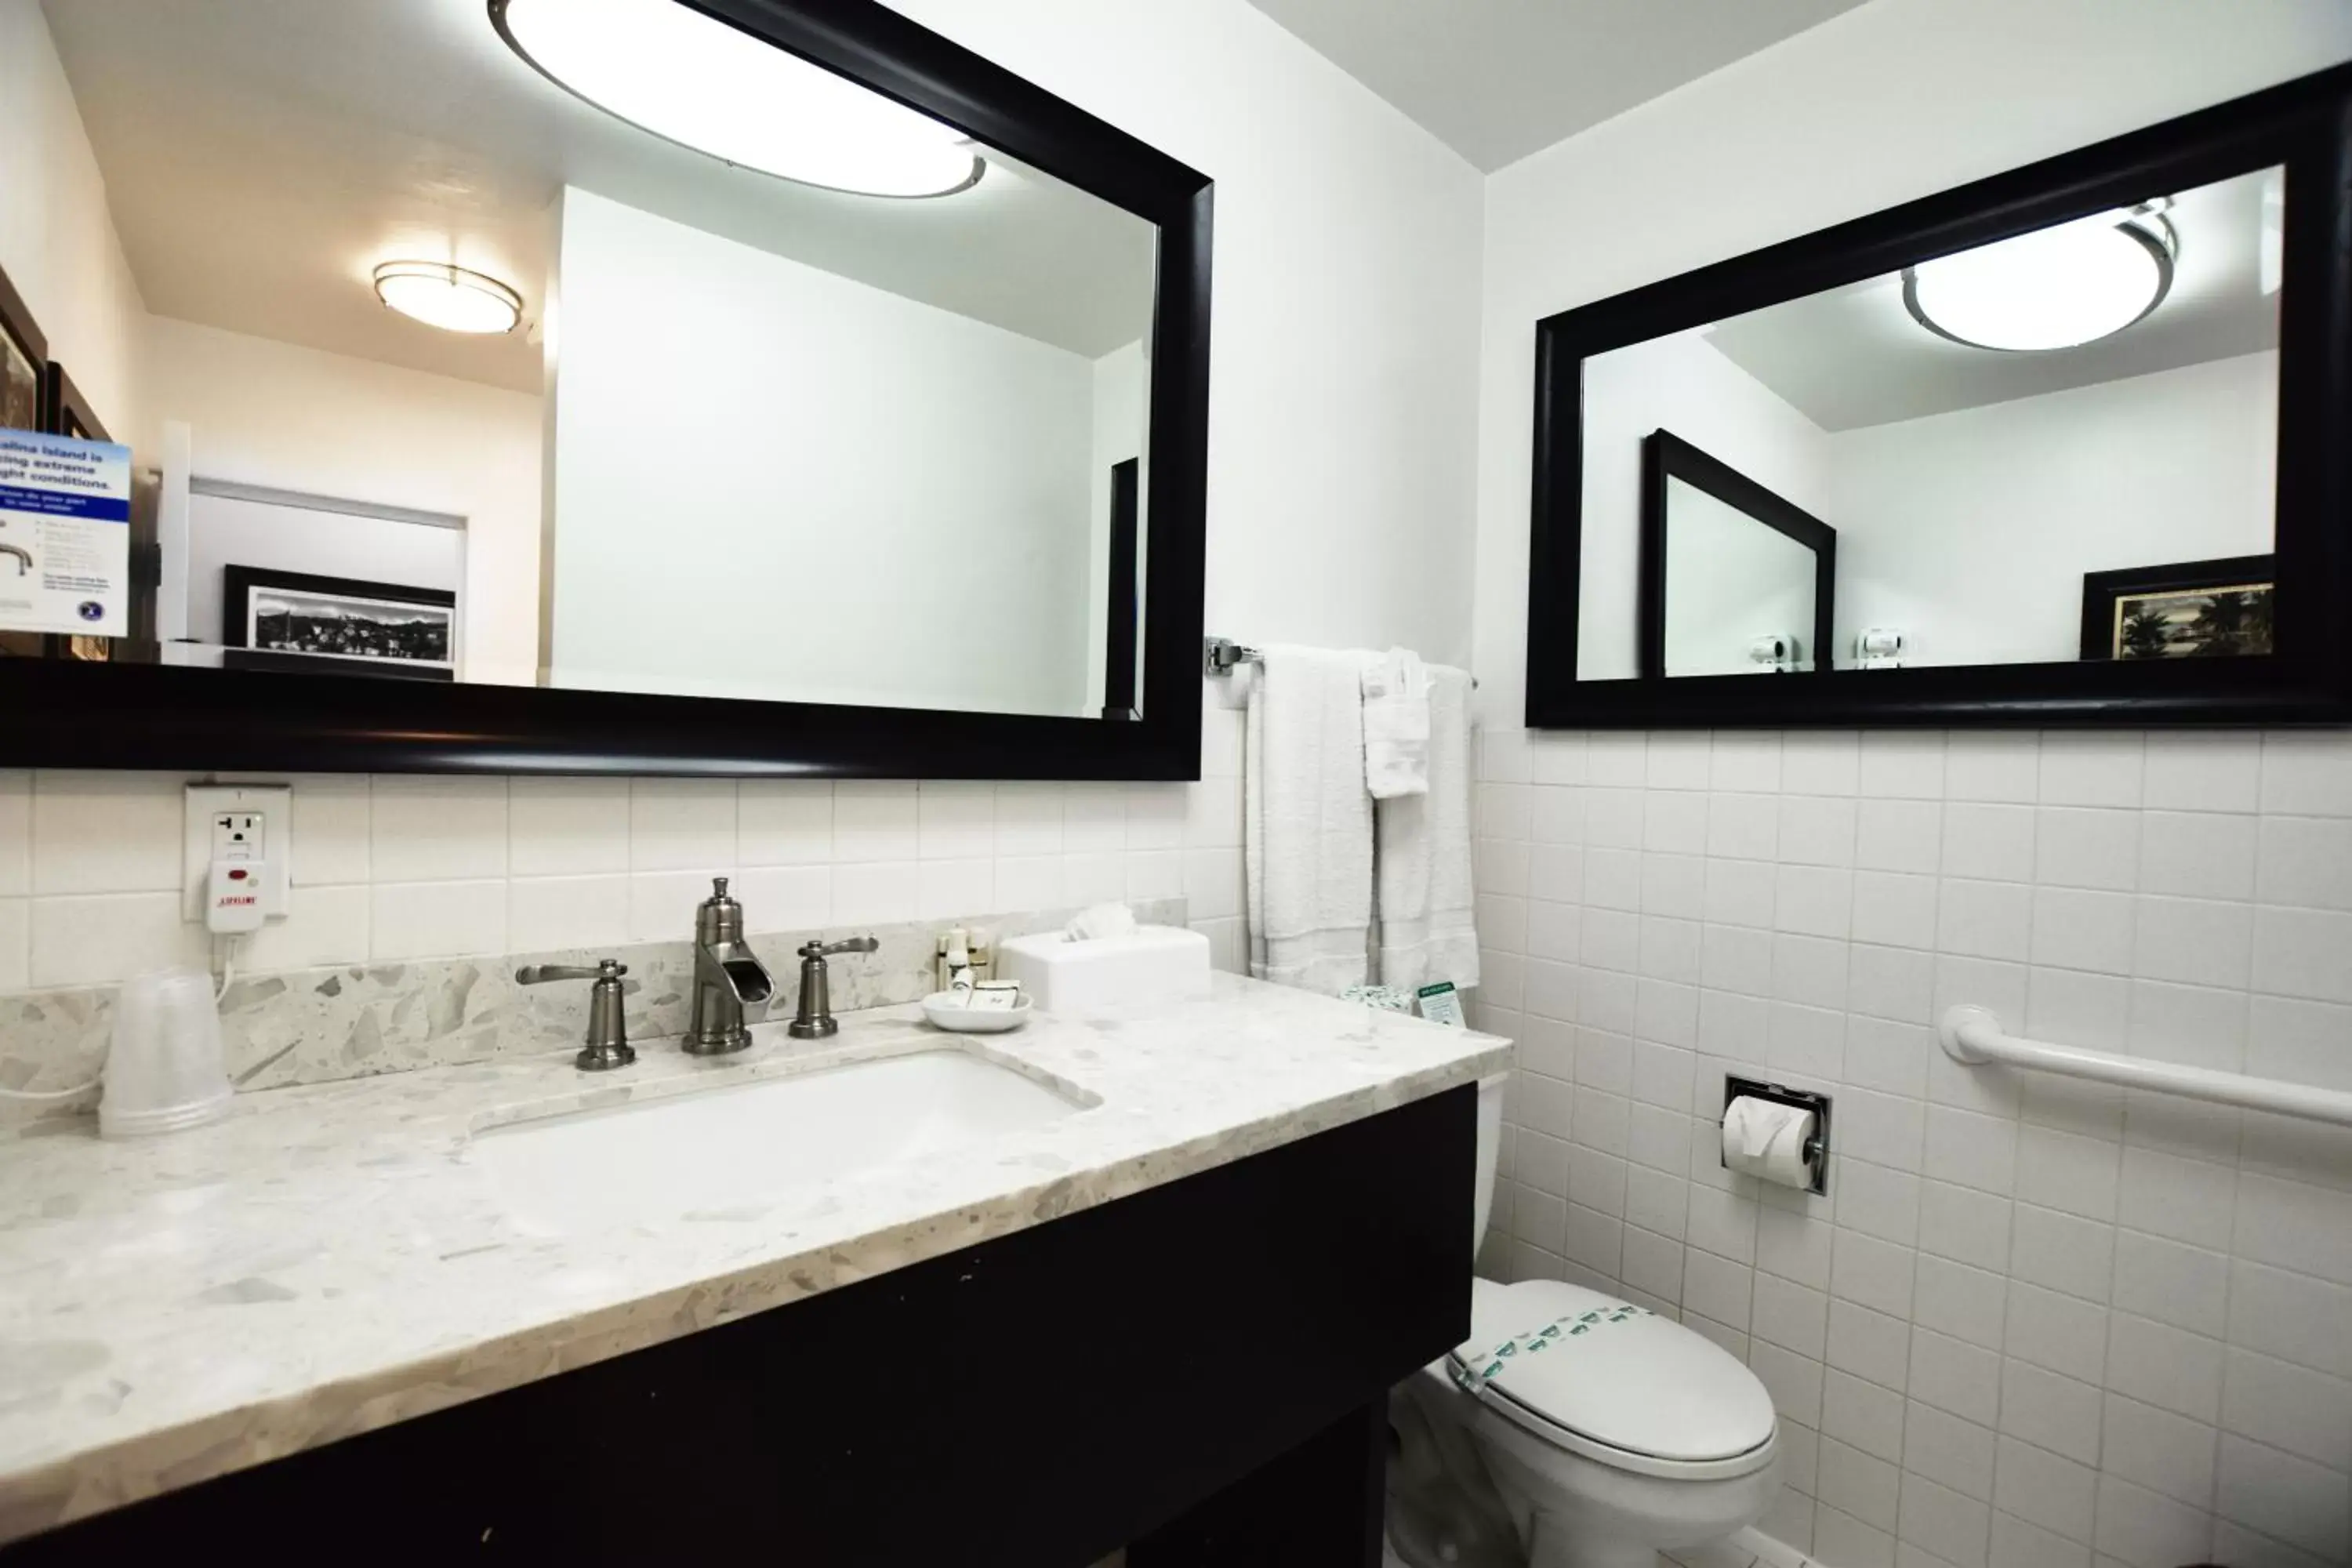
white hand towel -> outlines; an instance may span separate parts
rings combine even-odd
[[[1392,648],[1366,664],[1361,678],[1364,731],[1365,778],[1369,793],[1376,801],[1425,793],[1428,788],[1428,755],[1430,732],[1429,673],[1418,655],[1404,648]]]
[[[1372,889],[1372,805],[1365,790],[1360,672],[1365,655],[1295,647],[1270,647],[1254,679],[1248,698],[1245,763],[1245,860],[1251,973],[1259,978],[1330,994],[1368,980],[1368,945]]]
[[[1428,775],[1426,794],[1382,800],[1378,806],[1380,955],[1381,984],[1408,990],[1445,980],[1466,991],[1480,983],[1479,952],[1475,926],[1472,868],[1470,676],[1445,667],[1430,667]]]

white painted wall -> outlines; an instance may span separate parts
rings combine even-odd
[[[1534,324],[1541,317],[2264,87],[2352,57],[2352,8],[2336,0],[2264,0],[2256,5],[2137,0],[1875,0],[1501,171],[1488,180],[1486,230],[1476,615],[1481,711],[1517,722],[1525,707],[1524,639]]]
[[[1822,467],[1822,434],[1811,422],[1705,341],[1702,328],[1597,356],[1587,367],[1582,543],[1579,630],[1579,674],[1585,679],[1632,679],[1638,673],[1638,602],[1642,440],[1663,426],[1817,516],[1823,515],[1827,486]]]
[[[1909,634],[1907,661],[1923,665],[2074,659],[2079,654],[2082,576],[2087,572],[2269,552],[2273,542],[2278,355],[2273,351],[1902,423],[1844,431],[1827,437],[1831,518],[1840,531],[1837,617],[1841,664],[1855,633],[1867,626],[1898,626]]]
[[[160,317],[149,317],[142,368],[146,418],[130,433],[142,461],[154,461],[164,420],[193,426],[194,469],[205,478],[467,518],[462,679],[530,685],[536,671],[541,423],[539,398]],[[215,636],[217,620],[195,622],[194,635]]]
[[[49,340],[49,355],[66,367],[109,431],[119,439],[137,417],[134,356],[144,310],[107,208],[104,184],[37,0],[0,0],[0,262]]]
[[[554,682],[565,686],[1076,716],[1087,697],[1088,513],[1096,367],[1086,357],[571,189],[564,199],[552,495]]]
[[[1412,648],[1456,664],[1468,654],[1481,179],[1465,162],[1243,0],[1107,5],[1100,0],[895,0],[895,8],[1129,132],[1216,179],[1213,379],[1208,483],[1207,630],[1245,640]]]

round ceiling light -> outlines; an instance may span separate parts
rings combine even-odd
[[[897,197],[937,196],[966,189],[978,181],[985,165],[960,132],[804,59],[671,0],[489,0],[489,18],[508,45],[524,60],[566,90],[626,123],[728,163],[789,180],[850,193]]]
[[[1919,324],[1953,342],[1985,349],[2026,352],[2074,347],[2121,331],[2154,311],[2171,287],[2179,241],[2170,222],[2153,205],[2123,214],[2107,214],[2065,223],[1904,269],[1904,302]]]
[[[374,289],[383,305],[436,328],[458,333],[493,335],[509,332],[520,323],[523,303],[517,290],[484,274],[449,264],[415,260],[395,260],[378,266],[373,272]]]

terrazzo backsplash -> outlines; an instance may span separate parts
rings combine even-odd
[[[656,1043],[685,1033],[691,1004],[693,951],[689,942],[672,942],[391,963],[318,967],[235,979],[220,1003],[228,1075],[239,1090],[257,1090],[575,1047],[584,1036],[590,994],[586,981],[520,985],[513,974],[524,963],[587,964],[612,956],[627,964],[625,1024],[633,1043]],[[777,983],[769,1019],[787,1019],[798,1003],[800,945],[871,933],[881,942],[875,953],[838,955],[828,961],[832,1004],[836,1013],[914,1001],[933,991],[937,933],[946,925],[962,925],[1001,938],[1062,928],[1076,910],[1065,909],[866,927],[755,933],[747,939]],[[95,1078],[110,1030],[114,988],[83,987],[0,997],[0,1088],[38,1093],[69,1088]],[[97,1090],[69,1100],[34,1103],[0,1101],[0,1121],[84,1113],[96,1104]],[[1132,908],[1146,923],[1184,925],[1186,903],[1180,898],[1136,901]]]

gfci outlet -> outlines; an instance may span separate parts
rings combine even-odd
[[[249,883],[262,919],[282,919],[287,915],[291,837],[291,788],[282,784],[193,784],[186,787],[184,868],[184,921],[206,924],[213,868],[222,864],[241,874],[235,879],[241,887]]]

